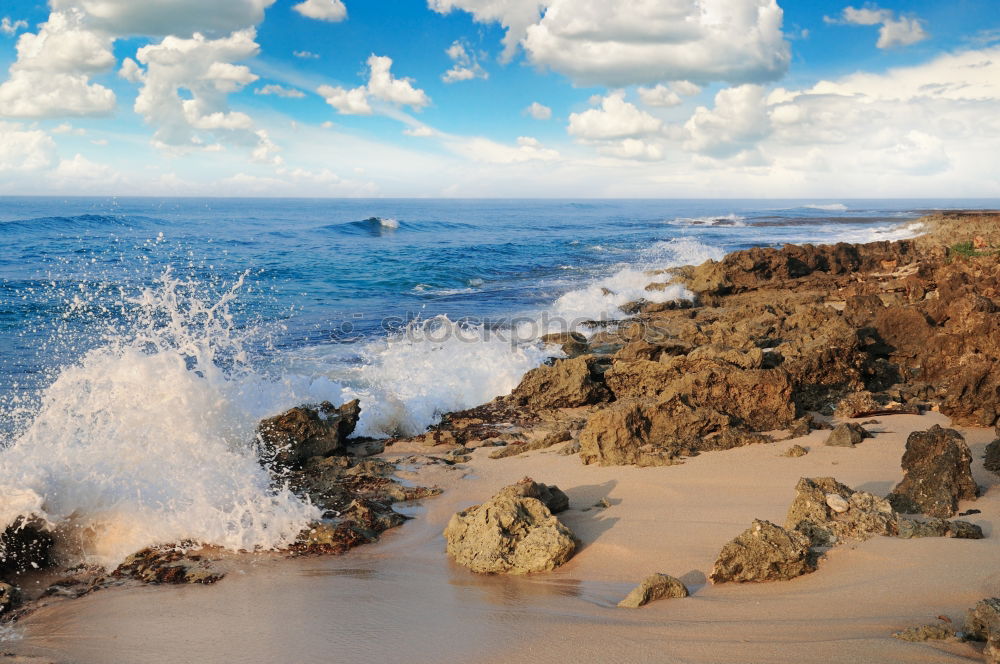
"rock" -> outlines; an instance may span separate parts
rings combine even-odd
[[[811,546],[832,546],[846,539],[865,540],[877,535],[892,536],[898,534],[896,516],[887,500],[866,492],[855,491],[831,477],[801,478],[796,487],[796,495],[788,510],[785,527],[808,536]]]
[[[709,576],[712,583],[737,582],[758,582],[790,579],[814,571],[816,567],[808,538],[800,532],[785,529],[767,521],[755,520],[752,526],[724,546]]]
[[[155,584],[212,584],[223,578],[225,574],[213,568],[211,561],[200,555],[188,553],[175,548],[150,547],[142,550],[130,556],[111,573],[115,577],[130,577],[146,583]]]
[[[541,336],[540,341],[546,345],[555,345],[560,347],[567,357],[572,358],[587,353],[589,350],[587,339],[583,334],[576,332],[564,332],[560,333],[552,333]]]
[[[571,531],[559,521],[541,499],[528,495],[545,493],[535,483],[523,481],[511,487],[506,487],[488,501],[454,514],[444,532],[448,553],[459,564],[479,573],[522,574],[549,571],[565,563],[575,553],[576,543]],[[552,494],[555,487],[544,487]]]
[[[915,642],[922,642],[930,640],[942,640],[954,637],[954,630],[945,627],[941,625],[930,624],[918,627],[913,627],[894,633],[893,637],[904,641]]]
[[[943,519],[933,518],[925,520],[918,520],[899,516],[897,520],[899,537],[904,539],[926,537],[949,537],[961,539],[982,539],[984,535],[980,527],[965,521],[948,521]]]
[[[877,401],[872,393],[868,391],[859,391],[848,395],[841,400],[837,405],[835,409],[835,415],[840,418],[849,419],[862,416],[867,413],[874,412],[880,410],[883,406]]]
[[[495,459],[499,459],[506,458],[522,454],[531,451],[535,451],[549,448],[560,443],[566,442],[572,440],[572,434],[567,428],[549,433],[534,440],[521,443],[513,442],[491,453],[488,458]]]
[[[904,477],[887,498],[897,511],[905,513],[921,513],[940,518],[948,518],[957,512],[959,500],[976,499],[979,491],[971,473],[971,453],[962,436],[957,431],[936,425],[927,431],[910,433],[902,461]]]
[[[808,450],[804,447],[800,445],[796,444],[788,448],[781,456],[788,457],[800,457],[804,456],[808,454]]]
[[[47,531],[40,520],[19,517],[0,534],[0,575],[17,574],[34,569],[44,568],[51,564],[51,552],[54,542],[52,534]]]
[[[354,430],[360,415],[359,400],[353,400],[338,408],[325,401],[315,409],[305,406],[293,408],[280,415],[264,420],[258,425],[257,434],[262,450],[262,458],[271,459],[274,468],[283,469],[301,466],[308,459],[315,456],[329,456],[343,451],[346,439]]]
[[[19,593],[16,587],[10,584],[4,582],[0,582],[0,615],[6,612],[7,613],[16,605],[19,598]]]
[[[555,485],[547,485],[533,481],[530,477],[526,477],[514,484],[506,486],[498,492],[497,497],[502,497],[515,499],[522,498],[534,498],[539,500],[555,515],[569,508],[569,497]]]
[[[570,408],[610,401],[612,397],[601,376],[599,359],[593,356],[584,356],[571,359],[557,360],[550,366],[541,366],[528,372],[511,394],[511,398],[515,403],[535,409]]]
[[[966,638],[977,641],[986,641],[987,644],[983,652],[986,662],[990,664],[997,664],[1000,660],[1000,598],[988,598],[978,602],[976,606],[967,613],[964,628]]]
[[[987,445],[985,449],[984,466],[985,469],[997,474],[1000,474],[1000,437]]]
[[[826,446],[852,447],[861,442],[868,434],[864,428],[855,423],[844,423],[835,427],[830,434],[825,442]]]
[[[656,573],[647,577],[622,600],[617,605],[622,608],[638,608],[654,601],[666,598],[683,598],[689,595],[688,589],[682,582],[672,576]]]

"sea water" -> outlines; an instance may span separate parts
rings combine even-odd
[[[259,420],[302,402],[361,400],[360,435],[385,436],[418,434],[446,412],[473,406],[508,392],[552,352],[537,341],[543,333],[621,317],[620,305],[641,298],[658,301],[691,297],[681,285],[646,292],[655,270],[720,258],[730,250],[795,242],[853,242],[910,237],[921,230],[914,220],[932,208],[996,206],[997,201],[740,201],[339,200],[0,198],[0,444],[0,527],[31,514],[62,534],[62,556],[109,567],[143,546],[188,540],[242,551],[285,547],[318,510],[273,481],[254,454],[254,427]]]

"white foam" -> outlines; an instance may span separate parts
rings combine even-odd
[[[20,515],[33,514],[60,531],[65,554],[73,560],[111,567],[142,547],[190,540],[240,551],[286,546],[319,511],[284,489],[271,490],[269,474],[260,466],[252,448],[253,430],[259,419],[293,405],[297,397],[286,383],[267,380],[243,365],[243,341],[234,330],[227,306],[242,284],[238,283],[213,305],[194,298],[190,285],[165,275],[157,287],[147,290],[132,304],[139,308],[128,335],[109,334],[105,344],[85,354],[77,363],[64,367],[42,395],[40,408],[29,426],[0,453],[0,494],[6,498],[0,509],[0,526]]]
[[[675,218],[669,222],[672,225],[695,226],[715,226],[746,227],[745,217],[733,213],[726,215],[695,217],[681,217]]]
[[[923,222],[913,222],[905,224],[880,226],[852,231],[839,232],[834,241],[861,244],[879,241],[894,241],[908,239],[918,236],[928,231]]]
[[[398,229],[400,224],[399,225],[399,221],[394,218],[383,218],[379,217],[379,222],[382,227],[390,229]]]
[[[812,209],[824,211],[838,211],[843,212],[849,209],[846,205],[839,203],[834,203],[832,204],[808,204],[801,207],[807,209]]]

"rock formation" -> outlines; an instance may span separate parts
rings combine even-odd
[[[768,521],[755,520],[751,527],[725,545],[721,551],[708,577],[713,583],[736,582],[754,582],[786,580],[814,571],[816,566],[808,537],[799,532],[782,528]]]
[[[908,437],[902,463],[904,478],[887,497],[897,511],[905,513],[921,513],[940,518],[947,518],[956,513],[960,500],[972,500],[978,496],[979,491],[971,473],[971,453],[962,436],[957,431],[936,425],[927,431],[911,433]]]
[[[829,446],[846,447],[853,447],[869,435],[865,429],[860,425],[855,423],[842,423],[833,429],[825,441],[825,445]]]
[[[347,438],[354,430],[360,415],[359,400],[353,400],[338,408],[325,401],[316,408],[305,406],[293,408],[280,415],[262,421],[258,426],[257,432],[263,458],[271,461],[274,467],[280,469],[298,467],[312,457],[323,457],[342,452]]]
[[[964,628],[965,637],[972,640],[985,641],[986,646],[983,652],[985,660],[988,664],[1000,664],[1000,598],[988,598],[978,602],[976,606],[967,613]]]

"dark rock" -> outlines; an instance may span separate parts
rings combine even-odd
[[[188,553],[178,549],[153,547],[142,550],[130,556],[111,573],[115,577],[130,577],[146,583],[155,584],[212,584],[223,578],[224,574],[213,567],[212,562],[199,555]]]
[[[293,408],[280,415],[262,421],[257,428],[258,440],[262,449],[262,458],[271,459],[274,467],[280,469],[297,467],[313,456],[329,456],[344,451],[345,440],[354,430],[360,415],[359,400],[353,400],[338,408],[325,401],[316,409],[304,406]]]
[[[965,638],[976,641],[985,641],[987,645],[983,652],[985,660],[988,664],[997,664],[1000,660],[1000,598],[988,598],[978,602],[974,608],[967,613],[964,628]]]
[[[852,447],[861,442],[865,437],[869,435],[865,429],[856,423],[842,423],[834,428],[825,442],[826,446]]]
[[[1000,437],[987,445],[985,449],[984,466],[985,469],[997,474],[1000,474]]]
[[[927,431],[910,433],[902,461],[904,477],[887,498],[897,511],[905,513],[921,513],[940,518],[947,518],[956,513],[960,500],[976,499],[979,491],[971,473],[971,454],[961,434],[952,429],[944,429],[937,425]]]
[[[51,564],[51,552],[54,542],[52,534],[45,529],[43,523],[35,519],[19,517],[0,534],[0,575],[16,574],[35,569],[47,567]]]
[[[712,583],[737,582],[758,582],[790,579],[814,571],[816,567],[808,538],[800,532],[787,530],[767,521],[755,520],[752,526],[724,546],[709,576]]]
[[[897,520],[898,526],[898,536],[903,539],[925,537],[949,537],[961,539],[980,539],[984,537],[982,530],[979,526],[961,520],[949,521],[943,519],[933,518],[925,520],[918,520],[900,516]]]
[[[622,600],[617,605],[622,608],[639,608],[651,602],[666,598],[683,598],[689,595],[688,589],[682,582],[672,576],[656,573],[647,577]]]
[[[9,613],[11,609],[15,607],[19,599],[19,594],[18,589],[14,586],[4,582],[0,582],[0,614]]]

